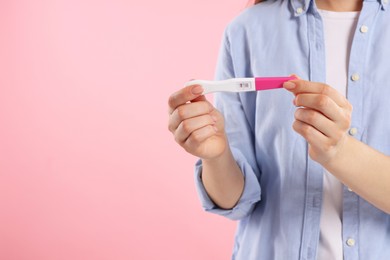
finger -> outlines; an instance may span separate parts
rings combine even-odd
[[[194,99],[190,101],[192,102],[205,101],[207,101],[206,97],[203,95],[199,96]]]
[[[293,129],[299,134],[306,139],[306,140],[309,144],[317,147],[321,147],[323,144],[327,143],[327,139],[328,139],[325,135],[310,125],[305,123],[298,120],[295,120],[293,124]]]
[[[335,89],[327,85],[322,83],[314,82],[303,80],[292,80],[285,83],[284,82],[284,87],[295,95],[297,95],[303,93],[308,93],[325,95],[331,98],[338,106],[342,107],[346,107],[350,106],[348,100]]]
[[[214,108],[210,113],[210,115],[213,119],[215,121],[214,125],[217,131],[217,132],[222,133],[224,132],[224,118],[217,109]]]
[[[341,122],[344,118],[343,111],[334,101],[334,100],[325,95],[319,94],[298,94],[295,99],[294,102],[295,105],[313,109],[319,111],[331,120],[337,122]]]
[[[336,146],[339,144],[341,139],[334,139],[328,138],[319,131],[311,126],[301,121],[297,120],[293,123],[293,127],[295,131],[305,138],[309,145],[309,154],[311,158],[319,162],[324,160],[334,155]]]
[[[188,119],[210,113],[214,110],[214,107],[207,101],[198,101],[200,102],[191,103],[187,103],[178,107],[174,110],[170,116],[169,121],[169,129],[172,133],[173,132],[177,129],[181,122]]]
[[[168,101],[169,111],[170,114],[179,106],[184,104],[199,97],[203,92],[203,88],[199,85],[192,85],[187,87],[186,87],[174,93],[170,96]]]
[[[294,77],[299,80],[300,79],[301,79],[298,75],[293,73],[293,74],[288,75],[291,77]]]
[[[212,126],[215,122],[215,120],[209,115],[203,115],[197,117],[188,119],[181,122],[174,134],[175,136],[175,140],[180,144],[184,143],[191,134],[195,131],[199,129],[203,128],[207,126]],[[214,132],[216,131],[214,128]]]
[[[193,131],[189,137],[188,137],[183,145],[183,147],[187,149],[190,147],[198,147],[201,143],[205,141],[209,138],[214,137],[212,136],[216,135],[216,130],[213,126],[209,125],[206,126],[201,128],[200,128],[195,131]]]
[[[315,110],[304,108],[300,108],[296,110],[295,115],[295,119],[311,126],[326,136],[330,138],[335,138],[340,137],[337,135],[343,131],[332,121],[319,112]]]

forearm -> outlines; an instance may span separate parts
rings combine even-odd
[[[383,154],[377,151],[363,143],[351,137],[348,137],[343,147],[336,157],[323,166],[342,182],[360,196],[374,205],[378,208],[390,214],[390,157]]]
[[[202,182],[209,196],[213,201],[216,204],[221,208],[226,209],[231,209],[237,204],[242,194],[244,187],[244,177],[233,156],[228,146],[227,147],[222,155],[217,158],[210,160],[202,160],[203,165],[202,174]]]

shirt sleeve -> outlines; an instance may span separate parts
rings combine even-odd
[[[251,118],[245,112],[242,103],[242,97],[236,93],[216,93],[214,97],[216,108],[221,112],[225,119],[225,129],[227,134],[230,147],[234,157],[244,176],[245,183],[243,192],[238,202],[234,208],[228,210],[219,208],[209,197],[203,185],[201,177],[202,169],[202,162],[200,159],[195,166],[195,181],[197,189],[203,208],[207,211],[221,215],[233,220],[239,220],[249,215],[252,211],[257,202],[259,202],[261,197],[261,190],[259,181],[260,177],[259,168],[256,161],[254,145],[255,141],[253,131],[250,127],[254,125],[254,122],[250,122]],[[219,55],[216,72],[216,80],[221,80],[235,77],[234,68],[228,34],[228,30],[225,31]],[[254,110],[255,106],[255,102],[251,106]]]

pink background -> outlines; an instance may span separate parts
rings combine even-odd
[[[185,153],[174,141],[167,129],[167,97],[191,78],[212,79],[222,33],[225,25],[246,6],[246,0],[158,1],[93,0],[1,0],[0,6],[0,259],[8,260],[107,259],[230,259],[232,249],[235,223],[220,217],[202,212],[193,181],[193,166],[195,158]]]

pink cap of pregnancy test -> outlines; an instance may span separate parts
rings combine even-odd
[[[272,89],[283,88],[283,83],[288,81],[291,80],[298,79],[298,77],[294,76],[291,76],[287,77],[257,77],[255,78],[255,82],[256,90],[265,90]]]

